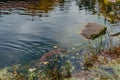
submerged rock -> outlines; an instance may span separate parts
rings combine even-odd
[[[119,36],[120,34],[120,32],[116,32],[118,33],[113,33],[109,35],[111,36]]]
[[[36,64],[36,66],[38,66],[42,64],[48,64],[48,62],[46,62],[46,59],[54,55],[55,54],[63,53],[66,52],[66,49],[60,48],[56,49],[50,51],[41,57],[40,62],[39,60]]]
[[[106,33],[106,29],[108,29],[104,26],[99,24],[93,23],[88,23],[85,27],[85,29],[83,29],[81,35],[83,35],[85,38],[90,39],[94,39],[100,36],[105,34]]]

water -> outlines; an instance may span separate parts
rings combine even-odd
[[[10,10],[1,10],[3,11],[12,12],[9,15],[3,14],[0,15],[0,67],[6,66],[14,64],[17,64],[25,62],[39,58],[44,54],[49,51],[53,49],[54,46],[57,46],[65,48],[69,48],[78,47],[82,45],[83,44],[87,44],[88,42],[85,38],[80,35],[81,31],[84,27],[85,24],[89,22],[93,22],[102,24],[111,26],[110,28],[109,26],[111,32],[116,32],[120,31],[120,26],[118,25],[113,29],[111,29],[112,25],[108,22],[105,24],[105,18],[97,13],[94,14],[94,11],[92,11],[94,7],[97,8],[97,4],[90,6],[86,5],[89,3],[81,4],[80,5],[80,0],[62,0],[56,1],[58,0],[52,0],[49,2],[48,3],[50,4],[45,3],[46,0],[45,1],[41,0],[40,4],[41,4],[40,8],[42,13],[36,13],[33,15],[22,14],[26,12],[23,10],[18,10],[14,9]],[[47,7],[42,5],[48,5]]]

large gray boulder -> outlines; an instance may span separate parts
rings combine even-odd
[[[108,29],[104,26],[99,24],[93,23],[87,23],[89,24],[85,25],[85,29],[83,29],[81,35],[88,39],[92,39],[92,40],[100,36],[105,34],[106,33],[106,29]]]

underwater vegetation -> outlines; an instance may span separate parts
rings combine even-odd
[[[114,48],[102,51],[102,52],[98,54],[94,51],[90,52],[86,54],[84,54],[83,61],[81,64],[81,65],[83,68],[78,72],[77,73],[73,72],[74,70],[74,65],[72,63],[66,55],[57,54],[53,54],[53,55],[48,57],[42,64],[36,67],[33,63],[30,65],[31,64],[23,65],[19,65],[15,66],[7,67],[0,71],[8,70],[3,74],[3,77],[1,77],[1,80],[77,80],[86,78],[86,80],[94,79],[95,80],[115,80],[120,78],[120,67],[119,69],[120,63],[120,47],[114,47]],[[36,63],[36,62],[37,61],[33,62]],[[32,65],[32,67],[30,66]]]
[[[118,46],[110,46],[109,48],[105,48],[102,45],[103,49],[100,49],[100,51],[98,51],[94,49],[87,49],[87,51],[83,51],[84,54],[81,55],[81,58],[83,55],[82,61],[83,62],[79,61],[80,64],[79,67],[83,67],[81,69],[76,72],[75,71],[75,65],[72,63],[71,58],[73,58],[69,56],[70,52],[72,52],[73,48],[71,51],[66,49],[55,47],[56,48],[50,51],[44,55],[39,59],[27,64],[16,65],[8,67],[2,69],[0,70],[4,72],[0,75],[2,75],[1,80],[83,80],[81,79],[90,80],[90,79],[97,80],[119,80],[120,76],[120,48],[119,44]],[[101,36],[96,37],[96,39],[98,39],[103,35],[99,35]],[[98,47],[100,47],[102,43],[97,46]],[[95,40],[93,38],[91,42]],[[92,45],[91,46],[92,48]]]
[[[76,58],[76,57],[72,57],[68,55],[71,55],[69,54],[74,52],[75,48],[72,48],[72,50],[68,50],[63,48],[59,48],[55,46],[55,49],[49,51],[39,58],[38,60],[32,61],[29,63],[17,65],[12,66],[4,68],[0,70],[0,80],[119,80],[120,78],[120,45],[116,46],[112,45],[107,48],[106,49],[104,45],[102,45],[102,41],[101,37],[107,32],[107,28],[102,25],[100,25],[96,23],[88,23],[85,27],[85,29],[83,29],[82,34],[84,37],[91,40],[91,42],[94,42],[95,39],[101,39],[101,43],[99,44],[98,42],[97,47],[97,48],[92,49],[90,48],[86,50],[88,51],[82,50],[82,52],[83,54],[79,56],[82,57],[82,61],[78,60],[78,64],[80,68],[80,70],[76,71],[75,68],[76,68],[71,59],[72,58]],[[39,11],[43,13],[47,13],[52,10],[53,10],[53,6],[57,5],[54,3],[58,1],[59,0],[41,0],[41,2],[35,4],[32,2],[26,4],[25,2],[20,2],[14,5],[13,5],[6,3],[1,4],[0,8],[3,9],[12,8],[12,7],[16,8],[23,9],[27,12],[25,13],[20,13],[23,15],[34,15],[30,12],[35,13],[37,9],[39,14]],[[107,21],[108,20],[110,23],[115,24],[113,23],[118,23],[120,19],[119,8],[120,10],[119,3],[120,1],[118,0],[96,0],[98,1],[99,9],[99,15],[103,15]],[[89,0],[81,0],[87,7],[87,2],[91,1]],[[117,33],[110,36],[119,36],[119,32]],[[6,13],[2,12],[0,14],[8,14],[10,13]],[[93,0],[92,4],[95,4],[95,0]],[[94,7],[93,5],[88,8],[92,8]],[[85,48],[89,48],[87,44]],[[89,47],[93,47],[93,45],[89,45]],[[65,0],[60,0],[60,2],[64,1]],[[77,54],[77,57],[78,57],[79,54]],[[7,6],[3,6],[4,5],[8,5]],[[99,48],[98,49],[98,50],[95,49]],[[23,8],[20,7],[22,6]]]

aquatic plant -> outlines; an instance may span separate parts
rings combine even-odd
[[[120,58],[120,47],[114,47],[112,48],[111,48],[107,50],[105,50],[102,54],[106,55],[107,56],[108,56],[113,59]]]
[[[58,54],[66,52],[66,50],[62,48],[57,48],[59,49],[55,49],[50,51],[44,55],[40,58],[40,61],[37,61],[39,62],[35,64],[38,66],[44,63],[44,61],[48,60],[47,59],[55,54]]]
[[[93,53],[94,54],[90,53],[90,55],[85,55],[83,59],[82,65],[84,68],[84,70],[88,70],[93,67],[98,60],[98,55]]]
[[[45,77],[50,79],[48,80],[64,80],[66,78],[70,78],[71,76],[71,70],[72,66],[70,61],[66,60],[67,59],[64,55],[62,58],[59,54],[56,54],[54,55],[50,58],[49,59],[47,64],[45,64],[41,67],[42,71],[42,72],[45,76]]]

